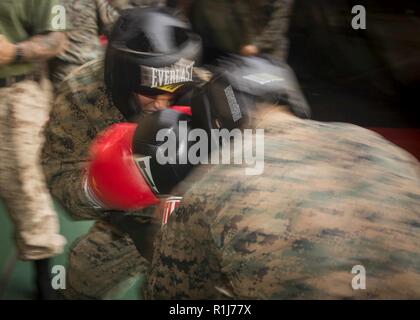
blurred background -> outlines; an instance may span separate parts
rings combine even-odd
[[[296,1],[289,31],[290,45],[289,62],[296,72],[313,112],[313,119],[324,121],[339,121],[352,123],[375,130],[420,158],[419,102],[420,76],[420,2],[412,0],[392,1],[388,0],[382,1],[371,0],[359,1],[345,1],[315,0],[313,1]],[[353,16],[348,14],[356,3],[365,6],[367,13],[367,30],[355,30],[351,28],[351,20]]]

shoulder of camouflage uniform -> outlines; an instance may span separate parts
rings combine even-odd
[[[99,86],[104,86],[104,58],[98,58],[87,63],[79,67],[74,70],[64,78],[58,89],[57,95],[66,95],[71,94],[75,96],[73,97],[79,96],[82,92],[86,97],[91,92],[97,90]]]
[[[416,157],[407,151],[387,139],[378,133],[371,130],[354,124],[339,122],[323,122],[311,120],[300,120],[303,126],[309,124],[315,128],[322,129],[321,131],[331,139],[339,142],[344,145],[349,144],[356,147],[362,153],[366,155],[368,153],[370,157],[381,163],[384,166],[391,168],[398,168],[398,174],[409,179],[420,181],[420,164]]]

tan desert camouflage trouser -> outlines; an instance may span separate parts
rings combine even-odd
[[[148,263],[139,253],[130,237],[105,221],[99,220],[94,225],[87,234],[75,241],[70,251],[66,288],[63,292],[64,298],[69,299],[109,299],[118,297],[119,294],[125,293],[128,288],[138,279],[140,275],[145,273],[147,269]]]
[[[61,253],[66,242],[64,238],[59,234],[59,226],[57,217],[53,207],[52,199],[47,189],[39,158],[42,145],[44,140],[42,130],[48,118],[51,98],[51,86],[46,79],[40,84],[34,81],[26,80],[5,88],[0,88],[0,197],[4,202],[8,213],[14,224],[16,241],[18,250],[19,258],[25,260],[31,260],[47,258]]]

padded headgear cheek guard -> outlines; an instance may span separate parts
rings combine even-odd
[[[157,95],[165,93],[172,93],[177,94],[186,89],[189,84],[193,84],[192,73],[193,67],[199,63],[202,49],[200,37],[192,32],[186,23],[174,16],[173,12],[164,8],[149,8],[145,9],[135,8],[124,12],[114,25],[110,36],[105,59],[105,72],[104,77],[106,86],[114,104],[128,120],[142,111],[133,101],[133,92],[148,95]]]
[[[295,76],[291,68],[285,64],[276,64],[267,59],[254,57],[234,57],[218,61],[219,65],[215,68],[214,75],[208,83],[201,87],[194,89],[192,103],[194,126],[207,130],[225,128],[229,130],[236,128],[246,128],[249,124],[251,114],[255,108],[256,103],[263,102],[285,105],[298,117],[305,118],[310,118],[310,109],[300,89]]]
[[[228,80],[224,72],[215,76],[210,82],[199,88],[194,88],[192,99],[192,111],[194,127],[201,128],[210,133],[212,129],[226,129],[230,130],[241,127],[246,127],[249,123],[249,111],[255,103],[255,99],[251,96],[238,91]]]

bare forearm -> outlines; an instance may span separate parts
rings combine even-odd
[[[67,43],[67,39],[66,35],[62,32],[50,32],[50,33],[35,36],[26,41],[22,42],[17,45],[20,48],[22,56],[22,60],[27,62],[34,61],[42,61],[47,60],[60,54],[65,50]]]

